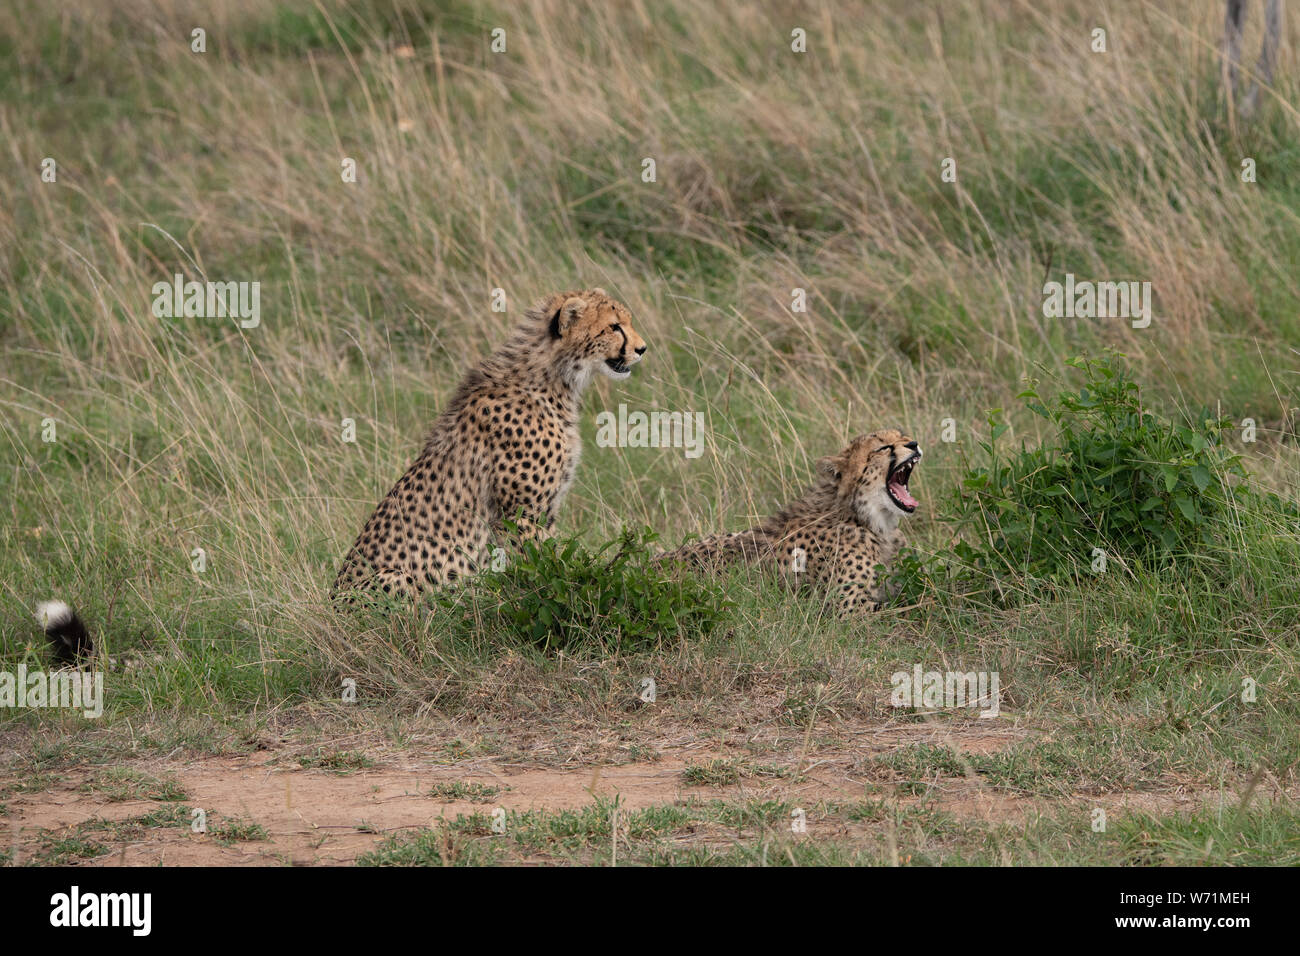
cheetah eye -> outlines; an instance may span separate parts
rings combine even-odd
[[[622,331],[620,323],[615,323],[610,326],[610,331],[617,332]]]

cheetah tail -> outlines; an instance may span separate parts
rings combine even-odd
[[[734,560],[751,561],[763,555],[767,549],[767,539],[759,529],[751,529],[746,531],[708,536],[656,557],[655,562],[682,562],[708,566],[717,566]]]

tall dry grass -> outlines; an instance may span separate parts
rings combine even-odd
[[[1250,465],[1272,487],[1293,488],[1295,455],[1279,438],[1293,423],[1300,192],[1288,181],[1297,146],[1292,19],[1274,87],[1250,125],[1229,114],[1216,82],[1222,12],[1217,2],[1092,4],[1080,2],[816,3],[790,13],[783,4],[597,3],[159,2],[10,3],[0,13],[7,52],[0,138],[11,168],[0,180],[0,334],[6,359],[0,381],[5,639],[27,640],[23,608],[55,588],[107,615],[116,601],[177,647],[214,614],[253,633],[266,662],[300,629],[333,629],[322,607],[333,569],[368,510],[413,457],[423,430],[467,366],[498,342],[526,303],[556,288],[602,285],[629,305],[651,350],[630,384],[595,386],[589,412],[618,406],[704,411],[710,451],[694,462],[674,450],[588,448],[562,526],[600,538],[626,522],[656,526],[667,537],[734,526],[768,512],[807,482],[811,461],[873,426],[904,423],[932,452],[919,475],[921,537],[962,464],[956,448],[936,442],[943,419],[954,418],[968,448],[991,406],[1009,407],[1024,375],[1109,344],[1124,350],[1153,400],[1169,408],[1207,403],[1264,426]],[[1068,271],[1085,278],[1150,280],[1157,294],[1157,322],[1144,332],[1122,322],[1043,319],[1041,283]],[[150,288],[171,275],[262,283],[261,327],[155,319]],[[1107,28],[1108,54],[1088,49],[1093,26]],[[1240,182],[1242,157],[1258,160],[1259,183]],[[39,181],[41,158],[57,159],[57,184]],[[341,419],[358,421],[358,444],[340,441]],[[490,311],[491,289],[506,290],[509,314]],[[57,420],[58,444],[40,442],[42,419]],[[506,29],[507,53],[490,53],[490,30]],[[790,52],[793,27],[807,30],[808,53]],[[190,52],[193,27],[207,29],[207,53]],[[189,570],[195,547],[209,553],[208,573]],[[340,180],[343,158],[357,159],[358,182]],[[793,288],[807,289],[809,311],[791,311]],[[640,181],[644,157],[656,159],[657,183]],[[957,159],[957,183],[939,178],[945,157]]]

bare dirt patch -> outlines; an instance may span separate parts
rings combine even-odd
[[[781,800],[799,806],[887,797],[906,804],[922,799],[912,794],[895,794],[862,770],[865,757],[913,743],[946,744],[966,753],[994,753],[1026,737],[1024,730],[967,726],[896,725],[854,728],[835,745],[823,744],[760,760],[734,746],[665,740],[654,748],[660,759],[612,765],[530,766],[492,756],[446,761],[347,739],[343,754],[364,753],[364,766],[339,772],[303,765],[301,748],[273,747],[247,755],[134,760],[124,765],[144,775],[174,778],[187,795],[183,806],[204,809],[210,832],[194,833],[184,824],[103,836],[111,851],[87,861],[87,865],[346,865],[396,831],[434,826],[460,815],[493,810],[577,809],[616,795],[627,809],[695,800]],[[1,824],[20,861],[39,859],[42,845],[93,820],[125,821],[141,817],[167,804],[146,800],[110,800],[93,786],[100,768],[76,766],[62,770],[46,790],[10,794]],[[993,823],[1019,820],[1063,803],[994,791],[975,779],[946,779],[928,798],[959,818]],[[1171,788],[1169,792],[1077,797],[1088,805],[1166,813],[1223,796]],[[254,839],[222,837],[222,825],[229,820],[261,828]],[[731,770],[733,779],[714,784],[687,769],[718,766]]]

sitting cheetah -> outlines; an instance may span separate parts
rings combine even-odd
[[[774,563],[784,580],[818,586],[832,593],[841,616],[880,608],[875,566],[892,560],[903,540],[897,526],[903,515],[912,513],[919,504],[908,491],[909,476],[922,455],[917,443],[898,429],[888,429],[854,439],[840,454],[818,461],[819,478],[809,490],[777,515],[746,531],[709,537],[658,557],[659,561],[686,561],[711,568],[733,561]]]
[[[581,447],[577,421],[580,397],[596,370],[618,380],[627,378],[648,347],[631,325],[628,309],[599,289],[553,295],[529,311],[509,339],[468,374],[433,426],[422,453],[375,509],[345,559],[334,586],[335,596],[360,588],[378,588],[388,594],[410,596],[473,572],[482,562],[494,534],[511,520],[523,538],[550,537],[549,526],[573,480]]]

